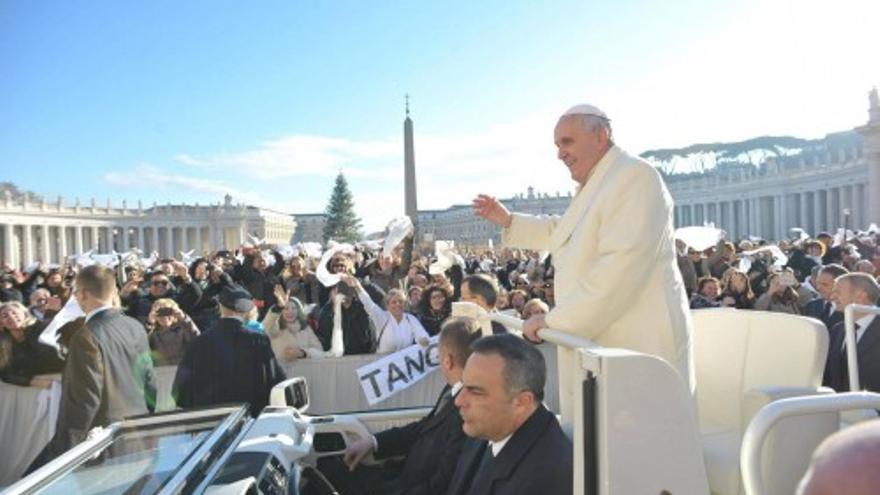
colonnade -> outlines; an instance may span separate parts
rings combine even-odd
[[[711,201],[683,202],[675,207],[675,226],[701,225],[712,221],[716,227],[726,230],[730,239],[754,236],[775,240],[789,237],[791,228],[800,227],[813,236],[822,231],[833,233],[845,225],[851,229],[866,229],[871,222],[878,222],[880,219],[870,218],[868,184],[860,183],[807,191],[762,195],[758,194],[731,199],[722,198]]]
[[[212,225],[187,225],[171,226],[155,224],[137,225],[122,223],[51,223],[28,223],[11,221],[0,225],[0,242],[3,263],[15,267],[26,266],[35,262],[62,263],[67,256],[79,254],[92,250],[96,253],[126,252],[133,248],[137,248],[147,255],[155,250],[162,257],[179,257],[179,253],[194,250],[196,255],[216,249],[236,247],[246,241],[245,223],[227,225],[216,228]]]

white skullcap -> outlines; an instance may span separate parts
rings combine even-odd
[[[573,115],[589,115],[599,117],[606,120],[610,120],[604,112],[597,107],[589,104],[580,104],[572,107],[562,114],[561,118],[562,117]]]

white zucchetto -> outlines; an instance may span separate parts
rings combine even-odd
[[[562,114],[560,118],[563,117],[573,115],[589,115],[599,117],[606,120],[610,120],[606,114],[596,106],[588,104],[580,104],[574,106],[570,108]]]

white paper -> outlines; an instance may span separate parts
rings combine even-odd
[[[392,219],[387,226],[388,234],[383,243],[382,251],[384,256],[390,256],[395,248],[409,235],[413,233],[414,229],[411,219],[407,216]]]
[[[712,224],[703,227],[697,226],[684,227],[677,229],[674,234],[675,238],[681,240],[691,248],[700,251],[713,247],[726,235],[725,231],[715,228]]]

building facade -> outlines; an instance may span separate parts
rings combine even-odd
[[[175,205],[129,208],[125,202],[119,207],[114,207],[109,203],[98,207],[93,200],[90,205],[64,205],[61,197],[54,203],[32,201],[26,196],[19,200],[12,200],[8,194],[0,203],[0,239],[2,262],[14,267],[26,266],[34,262],[60,263],[68,256],[93,250],[97,253],[124,252],[136,247],[145,253],[156,251],[163,257],[179,257],[179,253],[193,250],[199,254],[221,249],[236,249],[253,235],[271,244],[285,244],[290,242],[296,228],[295,220],[288,214],[242,204],[233,204],[231,197],[227,195],[224,202],[206,206],[192,205]]]
[[[418,235],[420,240],[426,242],[437,240],[454,240],[457,245],[472,246],[487,246],[490,240],[497,245],[501,239],[501,229],[488,221],[474,215],[470,205],[455,205],[443,210],[423,210],[418,212]],[[527,193],[500,200],[510,211],[536,215],[562,215],[572,200],[571,192],[564,196],[558,192],[552,196],[548,194],[536,194],[533,188],[529,187]]]
[[[304,242],[314,242],[323,243],[323,234],[324,228],[327,222],[327,217],[326,213],[317,213],[313,214],[293,214],[296,224],[296,231],[293,237],[293,243]]]
[[[664,177],[675,204],[674,215],[676,226],[704,225],[708,221],[727,231],[730,239],[754,236],[774,240],[790,237],[792,228],[801,228],[813,236],[822,231],[833,232],[844,226],[851,229],[865,229],[872,223],[880,223],[880,104],[875,88],[869,95],[869,122],[856,130],[862,138],[854,145],[836,146],[830,145],[793,156],[766,160],[757,167],[750,165],[719,167],[700,174],[672,175]]]

